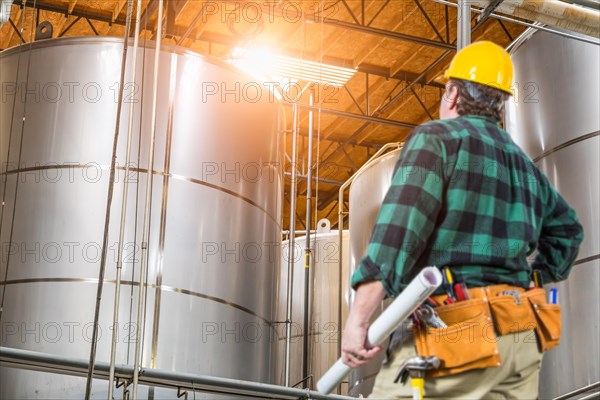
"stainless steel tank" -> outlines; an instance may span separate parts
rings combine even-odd
[[[125,228],[125,247],[117,344],[117,364],[133,364],[136,330],[143,330],[143,367],[271,383],[273,379],[273,333],[279,253],[282,176],[280,158],[282,146],[277,121],[278,105],[267,90],[228,64],[181,48],[163,46],[160,56],[154,163],[147,156],[150,139],[154,43],[139,47],[136,93],[129,94],[133,84],[128,81],[120,128],[115,189],[109,232],[108,258],[99,323],[98,360],[109,362],[115,280],[129,103],[134,101],[134,122],[128,204]],[[123,43],[117,38],[68,38],[30,44],[0,52],[2,99],[0,110],[2,181],[0,187],[3,202],[0,231],[2,250],[0,279],[3,303],[1,346],[42,352],[82,359],[89,357],[112,150]],[[85,379],[2,367],[0,373],[0,398],[83,398]],[[136,319],[146,182],[152,178],[151,225],[148,246],[148,282],[145,325],[137,327]],[[106,381],[94,382],[94,395],[104,396],[108,389]],[[156,389],[156,398],[176,398],[176,391]],[[125,78],[131,77],[131,44]]]
[[[380,207],[390,186],[394,169],[400,153],[399,149],[387,153],[375,160],[356,177],[350,186],[349,203],[350,256],[350,264],[352,272],[365,253],[373,230]],[[375,377],[379,371],[384,356],[383,351],[378,357],[368,364],[352,371],[349,376],[348,393],[353,396],[361,395],[366,396],[371,393],[375,381]],[[385,303],[380,310],[373,315],[375,319],[383,309]]]
[[[553,184],[576,211],[585,231],[585,238],[571,274],[567,281],[552,286],[558,287],[563,313],[563,325],[561,345],[544,355],[540,383],[540,398],[549,399],[600,382],[600,266],[600,162],[598,157],[600,146],[600,123],[598,111],[600,107],[600,54],[597,46],[543,32],[528,34],[512,52],[512,58],[515,65],[516,97],[508,102],[507,129],[518,143],[535,161]]]
[[[345,322],[348,309],[348,298],[344,295],[349,292],[349,231],[342,231],[342,249],[339,245],[339,231],[330,229],[329,220],[321,220],[317,225],[317,233],[311,236],[311,263],[309,289],[309,335],[308,368],[314,383],[334,364],[338,357],[339,341],[338,337],[339,329]],[[304,317],[305,313],[304,306],[305,275],[304,258],[306,247],[306,236],[297,236],[292,257],[293,271],[292,305],[289,382],[292,386],[302,380]],[[284,323],[286,316],[288,293],[287,289],[289,240],[283,240],[281,257],[282,255],[277,314],[279,323],[277,330],[277,347],[278,351],[276,373],[277,377],[276,382],[283,385],[285,381],[285,364],[286,328]],[[342,297],[339,293],[339,285],[340,279],[339,262],[341,256],[342,263]],[[340,302],[341,306],[342,321],[339,320]]]

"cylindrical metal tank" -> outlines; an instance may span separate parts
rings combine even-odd
[[[390,186],[394,169],[400,153],[399,149],[385,154],[375,160],[356,177],[350,186],[349,203],[350,256],[350,266],[353,271],[365,253],[373,230],[380,207]],[[353,396],[361,395],[366,396],[371,393],[376,376],[379,371],[384,355],[383,351],[378,357],[368,364],[352,371],[349,376],[349,382],[348,393]],[[373,316],[374,320],[384,308],[385,301],[381,309]]]
[[[342,275],[348,277],[349,231],[342,231],[342,249],[339,244],[339,231],[330,229],[329,221],[321,220],[317,225],[317,233],[311,236],[311,261],[309,289],[309,342],[308,361],[309,375],[313,376],[313,385],[339,357],[339,346],[338,333],[345,321],[348,308],[348,300],[343,294],[349,291],[349,279],[342,279],[342,295],[340,299],[339,288],[340,277],[339,260],[341,256],[343,268]],[[292,386],[303,380],[302,371],[303,353],[305,276],[304,257],[306,246],[306,237],[297,235],[292,256],[293,273],[291,333],[289,381]],[[281,256],[282,257],[277,312],[278,320],[277,335],[277,351],[276,382],[283,385],[285,381],[285,364],[286,328],[285,324],[288,294],[287,288],[289,251],[289,240],[283,240]],[[342,321],[339,321],[340,301],[341,305]]]
[[[152,114],[154,43],[143,44],[138,51],[137,84],[130,82],[133,47],[130,43],[118,148],[116,181],[109,228],[108,258],[100,312],[97,360],[108,362],[110,357],[116,266],[124,178],[128,179],[128,202],[125,227],[123,275],[117,342],[117,364],[133,364],[136,330],[143,329],[142,342],[143,367],[272,383],[273,379],[273,329],[278,275],[282,179],[280,131],[277,124],[279,106],[260,85],[227,63],[180,48],[163,46],[160,53],[154,161],[148,161]],[[2,346],[88,360],[90,351],[105,215],[121,67],[122,38],[71,38],[36,42],[0,52],[2,99],[0,110],[0,160],[2,164],[0,233],[2,252],[0,271]],[[85,378],[60,376],[3,367],[0,371],[0,398],[83,398]],[[148,247],[146,320],[142,326],[136,326],[141,246]],[[130,176],[123,177],[130,101],[135,103]],[[152,188],[149,242],[142,244],[146,184],[151,177]],[[108,389],[106,381],[94,381],[94,396],[105,397]],[[176,398],[176,390],[156,389],[155,398]],[[138,395],[147,399],[149,388],[144,388]]]
[[[600,174],[600,163],[598,155],[600,147],[600,122],[598,114],[600,106],[600,53],[597,46],[543,32],[537,32],[526,37],[511,53],[515,68],[516,96],[508,102],[507,129],[518,143],[532,158],[553,184],[576,211],[585,231],[585,238],[568,281],[557,284],[563,312],[563,324],[561,345],[544,355],[540,384],[540,398],[549,399],[600,382],[600,291]]]

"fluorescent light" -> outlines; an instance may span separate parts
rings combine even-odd
[[[0,26],[9,21],[13,0],[1,0],[0,3]]]
[[[355,69],[346,68],[288,57],[282,56],[273,56],[273,63],[270,68],[273,74],[284,76],[295,79],[324,84],[329,84],[341,86],[345,85],[348,80],[356,73]]]
[[[275,76],[286,78],[291,81],[302,81],[341,86],[345,85],[350,78],[356,73],[355,69],[341,67],[289,57],[273,55],[265,49],[252,49],[246,50],[239,48],[235,48],[232,55],[235,59],[232,63],[244,70],[253,76],[262,79],[271,78]]]

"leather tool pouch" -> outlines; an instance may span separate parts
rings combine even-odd
[[[537,324],[535,329],[538,340],[539,350],[543,352],[551,349],[560,343],[561,329],[562,322],[561,319],[561,304],[548,304],[546,300],[546,291],[543,289],[534,289],[524,293],[524,296],[528,299],[533,311]]]
[[[479,298],[436,307],[435,309],[439,316],[448,326],[444,328],[434,328],[421,325],[415,326],[415,341],[418,354],[425,357],[434,356],[439,357],[442,363],[440,369],[426,372],[428,377],[437,377],[455,374],[474,369],[500,366],[500,359],[493,324],[491,320],[488,304],[485,299]]]
[[[523,292],[516,297],[511,295],[499,295],[489,299],[491,311],[493,318],[497,334],[501,336],[513,333],[535,329],[537,324],[533,309],[527,297],[528,292]]]

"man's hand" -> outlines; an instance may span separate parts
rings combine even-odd
[[[354,323],[349,319],[342,337],[342,359],[345,364],[353,368],[355,368],[368,362],[381,351],[381,347],[379,346],[370,347],[367,339],[367,333],[368,325],[362,325]]]
[[[381,346],[372,346],[368,343],[367,336],[367,332],[369,324],[369,320],[374,311],[381,305],[381,302],[385,296],[385,292],[381,283],[377,281],[372,281],[360,285],[356,291],[356,295],[349,314],[342,339],[342,359],[345,364],[353,368],[363,365],[377,355],[381,350]]]

